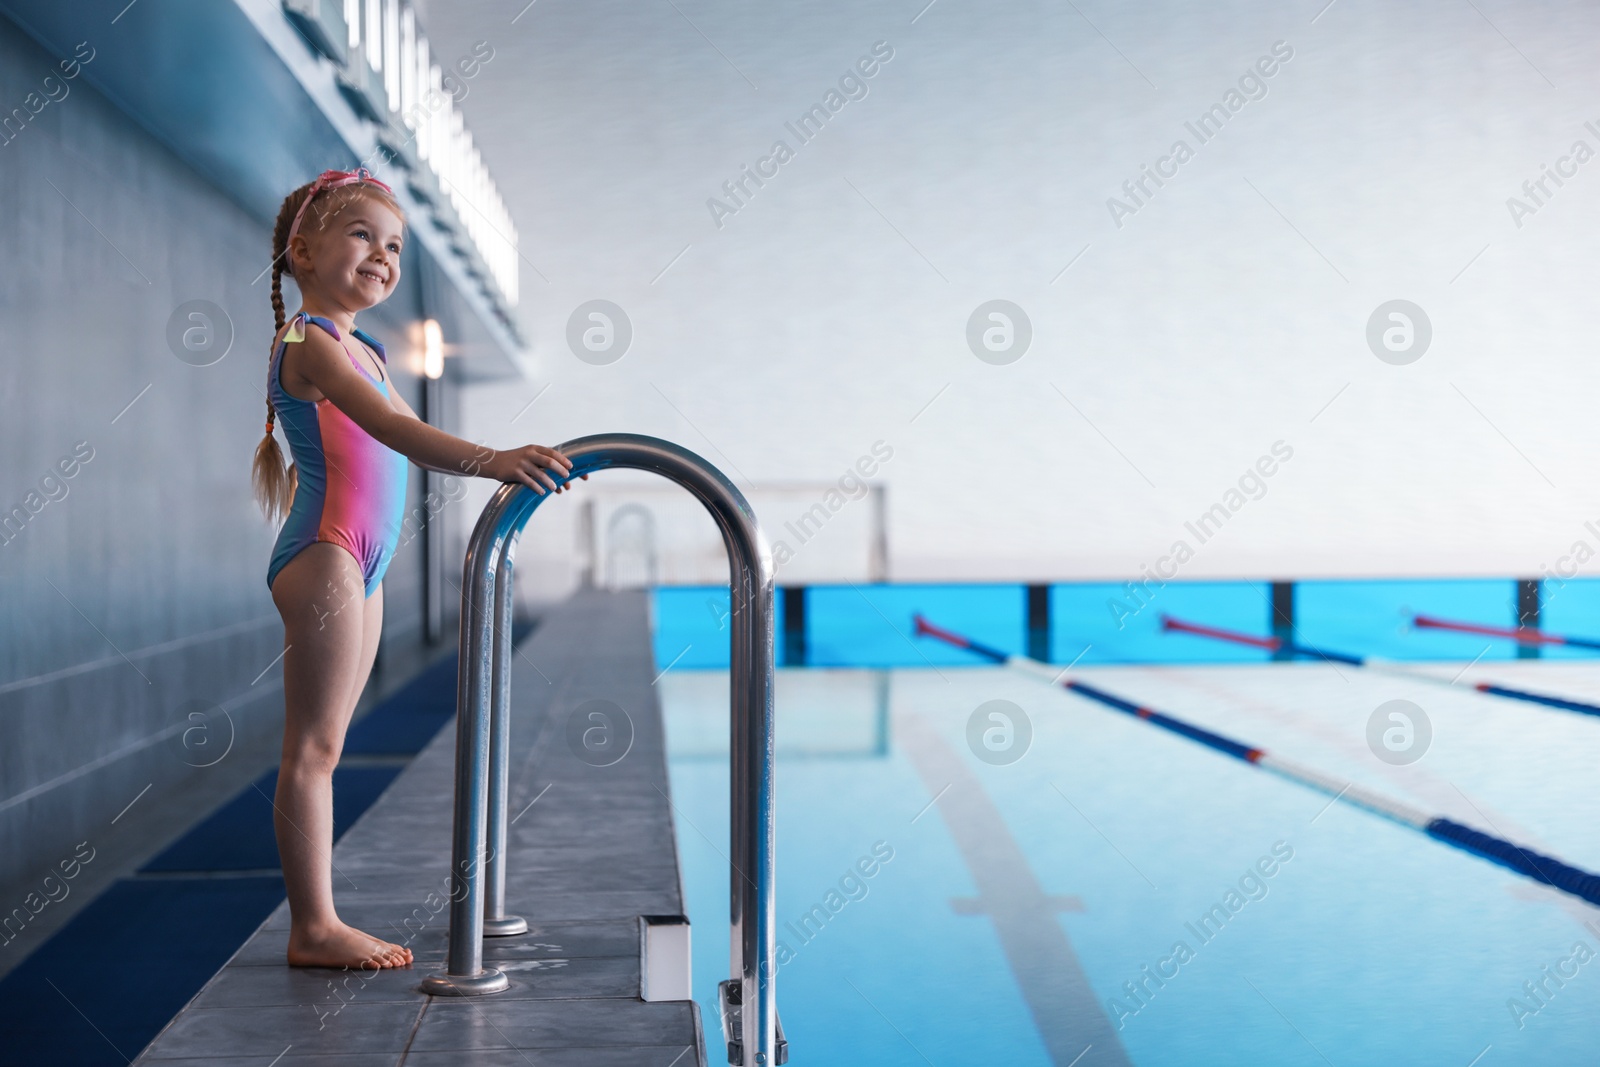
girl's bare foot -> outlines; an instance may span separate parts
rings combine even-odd
[[[408,948],[381,940],[336,920],[334,927],[304,933],[298,928],[291,928],[286,961],[290,966],[371,969],[405,967],[413,962],[413,954]]]

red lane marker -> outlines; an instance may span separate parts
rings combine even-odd
[[[914,632],[919,635],[925,633],[945,640],[959,647],[968,647],[970,641],[964,636],[931,624],[921,614],[915,614],[914,619]]]
[[[1162,614],[1161,623],[1163,629],[1194,634],[1245,645],[1276,651],[1282,647],[1281,639],[1270,637],[1260,637],[1239,632],[1185,622]]]
[[[1416,627],[1477,634],[1509,639],[1522,644],[1537,645],[1567,645],[1567,638],[1537,631],[1449,621],[1423,615],[1415,615],[1412,622]]]

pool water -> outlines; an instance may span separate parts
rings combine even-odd
[[[1086,583],[1050,585],[1050,662],[1085,664],[1260,663],[1272,660],[1266,650],[1162,631],[1161,615],[1261,636],[1271,636],[1270,582],[1173,582],[1135,596],[1126,584]],[[926,667],[971,664],[968,652],[914,637],[913,613],[1007,652],[1027,654],[1027,591],[1023,585],[862,585],[810,586],[806,591],[806,665],[846,667]],[[1507,628],[1516,625],[1516,585],[1511,579],[1296,581],[1294,641],[1328,651],[1401,660],[1518,660],[1518,648],[1509,641],[1410,626],[1414,613]],[[683,669],[727,667],[729,597],[727,586],[658,588],[654,596],[656,656],[660,665]],[[1600,638],[1600,578],[1543,583],[1542,620],[1546,631]],[[1595,653],[1549,645],[1538,650],[1539,659],[1592,659]],[[777,619],[783,619],[787,590],[777,591]]]
[[[1600,1034],[1600,910],[1425,836],[1010,670],[956,664],[939,645],[915,638],[933,662],[910,667],[780,669],[778,680],[777,902],[780,940],[779,1005],[795,1064],[1148,1064],[1497,1064],[1593,1063]],[[1586,785],[1600,754],[1600,722],[1581,716],[1324,663],[1265,663],[1092,666],[1075,673],[1093,685],[1592,870],[1600,870],[1600,797]],[[727,976],[727,682],[724,670],[686,668],[681,660],[659,679],[694,948],[694,985],[716,1047],[716,982]],[[1489,660],[1487,655],[1463,675],[1600,701],[1600,663]],[[1423,758],[1405,767],[1381,762],[1367,745],[1367,722],[1379,704],[1398,697],[1416,702],[1431,720],[1433,739]],[[996,757],[968,723],[982,704],[1009,700],[1031,727],[1031,740]],[[680,632],[663,636],[658,598],[658,653],[663,667],[683,646]],[[916,605],[936,621],[972,633],[983,613],[940,619],[932,606]],[[879,628],[901,621],[885,596]],[[1452,678],[1462,664],[1419,667]],[[1004,631],[998,602],[987,625]]]

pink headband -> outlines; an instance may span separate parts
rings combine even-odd
[[[288,257],[288,250],[294,237],[297,233],[307,208],[318,193],[325,189],[331,189],[354,183],[368,181],[392,195],[392,189],[386,184],[374,178],[365,167],[359,167],[353,171],[326,170],[313,183],[310,190],[300,206],[292,222],[285,245],[286,271],[292,275],[292,259]]]

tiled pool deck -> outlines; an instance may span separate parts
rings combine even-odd
[[[507,910],[529,919],[527,935],[485,940],[485,964],[508,972],[511,990],[484,998],[434,998],[418,992],[420,979],[442,967],[447,937],[455,730],[443,729],[333,850],[335,898],[345,921],[412,948],[416,961],[410,968],[369,973],[290,968],[284,963],[289,917],[285,902],[136,1059],[139,1064],[291,1065],[336,1063],[353,1067],[458,1065],[704,1067],[707,1054],[695,1002],[640,1000],[639,916],[684,913],[644,593],[591,592],[553,608],[513,656]],[[620,708],[632,724],[632,743],[623,757],[606,767],[581,760],[570,741],[569,720],[590,721],[580,707],[597,699]]]

